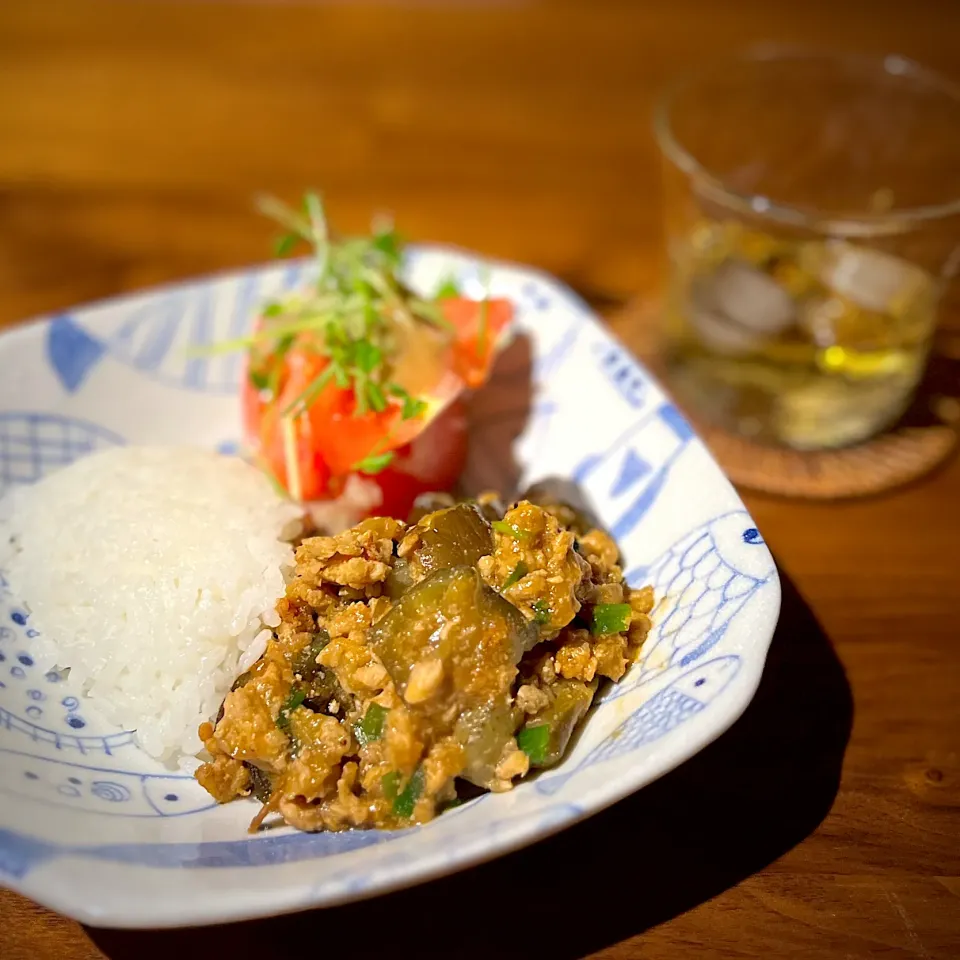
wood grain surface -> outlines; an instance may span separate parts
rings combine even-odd
[[[946,0],[774,3],[765,0],[589,0],[549,3],[524,0],[294,3],[7,0],[0,4],[0,324],[152,283],[263,259],[269,234],[251,211],[251,194],[265,188],[292,198],[308,185],[321,186],[340,227],[360,231],[376,210],[391,210],[410,238],[450,241],[549,268],[606,308],[656,287],[661,268],[657,158],[648,127],[652,99],[664,80],[703,59],[761,39],[907,54],[960,78],[960,5]],[[746,498],[782,568],[784,608],[759,695],[734,729],[685,766],[619,805],[556,838],[453,878],[345,908],[203,931],[115,932],[82,928],[10,893],[0,892],[0,955],[5,960],[113,960],[205,956],[287,958],[307,950],[324,957],[585,957],[944,958],[960,956],[960,546],[960,463],[956,461],[896,495],[837,505]]]

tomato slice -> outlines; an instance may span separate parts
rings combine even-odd
[[[383,501],[371,513],[405,519],[409,514],[417,496],[424,493],[449,490],[455,485],[465,466],[468,441],[468,426],[465,403],[457,399],[431,422],[429,426],[409,444],[399,449],[388,467],[381,472],[363,479],[378,485]]]
[[[357,415],[354,390],[341,388],[332,379],[313,400],[305,413],[291,420],[283,415],[329,364],[325,357],[295,344],[278,360],[277,396],[268,400],[246,376],[241,393],[245,436],[265,469],[269,469],[284,488],[304,501],[337,497],[349,475],[368,457],[394,452],[394,459],[386,469],[369,477],[382,489],[384,501],[379,510],[398,516],[405,515],[418,493],[451,488],[462,469],[466,454],[466,421],[462,405],[455,403],[465,388],[478,386],[484,382],[513,315],[512,305],[506,300],[472,301],[458,297],[436,302],[455,332],[452,341],[442,348],[433,378],[416,391],[427,407],[417,416],[404,420],[402,400],[391,396],[386,410]],[[297,476],[288,476],[287,463],[292,454]]]
[[[487,378],[498,348],[513,316],[512,302],[504,299],[491,299],[484,301],[477,301],[461,298],[449,298],[438,302],[447,321],[453,325],[455,333],[453,348],[453,369],[469,388],[479,387]]]

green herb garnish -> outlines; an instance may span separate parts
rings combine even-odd
[[[538,600],[531,604],[531,607],[534,612],[534,619],[537,624],[542,625],[548,623],[551,617],[551,613],[546,603],[542,600]]]
[[[594,635],[605,635],[623,633],[628,629],[631,619],[631,606],[625,602],[618,604],[599,604],[594,607],[590,633]]]
[[[278,715],[277,722],[277,726],[286,732],[289,728],[290,718],[291,713],[303,704],[306,696],[303,690],[293,690],[283,705]]]
[[[262,392],[268,389],[270,385],[271,379],[268,373],[262,370],[250,368],[248,375],[251,385],[257,390]]]
[[[457,298],[461,296],[461,290],[454,276],[450,274],[443,278],[437,288],[435,295],[435,299],[444,299]]]
[[[524,727],[517,735],[517,745],[528,757],[531,763],[535,765],[545,763],[550,739],[550,728],[548,724],[537,724],[539,725]]]
[[[275,247],[278,255],[287,255],[300,241],[312,247],[318,275],[307,289],[277,297],[263,307],[261,329],[249,336],[190,351],[194,353],[217,354],[239,350],[255,350],[262,361],[256,388],[276,393],[282,366],[279,360],[293,345],[326,358],[327,365],[284,410],[282,416],[303,414],[332,380],[342,390],[352,390],[355,397],[354,415],[385,411],[391,403],[387,394],[389,368],[396,341],[394,327],[411,327],[421,323],[452,331],[437,304],[415,297],[398,277],[402,262],[403,241],[391,225],[376,225],[370,237],[331,238],[322,201],[316,193],[308,192],[299,208],[293,208],[271,197],[258,198],[258,209],[279,223],[285,231]],[[404,420],[421,415],[427,404],[404,393],[399,398]]]
[[[371,703],[368,707],[364,717],[354,725],[353,732],[359,744],[363,746],[382,737],[388,710],[376,703]]]
[[[368,475],[375,475],[381,472],[391,463],[395,456],[394,452],[390,451],[379,455],[370,455],[352,466],[352,470]]]
[[[300,240],[299,235],[292,233],[288,233],[279,237],[274,245],[274,252],[277,257],[284,257],[290,254]]]
[[[387,406],[387,399],[380,385],[373,381],[368,381],[366,384],[367,401],[372,410],[378,413],[383,412]]]
[[[521,560],[515,567],[504,583],[501,589],[505,590],[516,583],[528,573],[527,565]]]
[[[402,419],[407,420],[412,419],[421,415],[426,410],[428,405],[425,401],[412,397],[404,388],[397,384],[390,384],[388,387],[389,392],[401,400],[403,404],[402,411]]]
[[[425,784],[425,774],[422,767],[418,767],[400,793],[396,794],[393,800],[393,812],[398,816],[406,818],[411,816],[416,804],[423,792]]]
[[[527,531],[516,525],[503,520],[494,520],[491,525],[494,530],[506,536],[516,539],[521,539],[525,538],[529,535]]]

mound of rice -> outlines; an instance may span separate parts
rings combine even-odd
[[[135,729],[142,749],[166,763],[201,750],[197,725],[215,716],[235,677],[259,657],[278,618],[275,609],[295,560],[289,540],[300,530],[300,508],[278,497],[263,474],[243,461],[192,448],[166,447],[119,447],[87,457],[31,486],[16,489],[0,503],[0,557],[15,597],[29,608],[32,624],[40,633],[34,651],[42,667],[70,668],[70,685],[83,691],[98,714],[126,729]]]

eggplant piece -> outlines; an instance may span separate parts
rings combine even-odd
[[[248,769],[250,777],[252,795],[263,804],[268,802],[273,792],[273,786],[272,781],[269,775],[251,763],[245,761],[244,764]]]
[[[329,633],[324,629],[320,628],[310,643],[300,650],[293,659],[291,664],[294,674],[300,677],[304,684],[310,684],[323,669],[315,660],[330,641]]]
[[[491,527],[476,504],[462,503],[421,517],[414,529],[418,537],[418,542],[406,559],[410,562],[418,565],[424,574],[429,574],[437,570],[457,566],[475,566],[480,558],[493,552],[494,546]]]
[[[414,567],[404,558],[396,557],[384,583],[384,591],[391,600],[398,600],[416,581]]]
[[[456,505],[456,500],[451,494],[443,492],[429,492],[417,496],[412,507],[407,519],[408,525],[414,525],[425,516]]]
[[[301,690],[304,695],[303,705],[314,712],[325,712],[332,701],[344,704],[344,694],[334,671],[317,663],[317,657],[330,641],[328,632],[321,627],[309,644],[300,651],[294,659],[292,665],[295,674],[301,679],[295,682],[295,689]]]
[[[369,640],[409,707],[429,719],[438,735],[455,734],[465,748],[467,766],[461,776],[482,787],[493,780],[493,769],[517,725],[512,707],[511,689],[521,655],[537,638],[536,628],[517,609],[484,582],[475,567],[463,565],[438,570],[406,592],[368,634]],[[421,679],[428,674],[432,681],[425,686]]]

